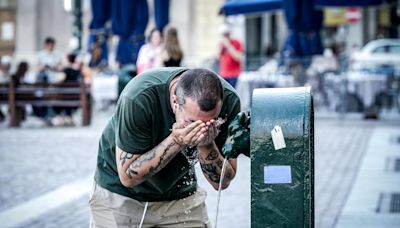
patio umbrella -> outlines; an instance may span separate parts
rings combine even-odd
[[[122,65],[131,64],[135,64],[140,47],[144,44],[145,38],[144,33],[148,23],[149,14],[148,9],[147,0],[91,0],[93,17],[90,27],[92,31],[105,30],[105,26],[111,19],[111,29],[113,34],[118,35],[120,39],[116,49],[117,61]],[[155,20],[157,28],[161,30],[169,23],[169,0],[154,0]],[[106,49],[107,47],[105,43],[100,46]],[[107,50],[101,53],[108,53]],[[96,40],[93,37],[92,40]]]
[[[154,7],[155,23],[157,28],[161,31],[163,31],[164,27],[169,23],[169,14],[170,0],[154,0]]]
[[[277,10],[282,9],[282,0],[231,0],[225,2],[221,9],[221,13],[227,16],[232,15],[251,13],[265,12]]]
[[[108,59],[108,53],[107,40],[109,32],[104,31],[100,33],[92,32],[89,34],[88,41],[89,52],[91,53],[91,58],[89,64],[90,67],[94,67],[99,65],[100,64],[106,64]]]
[[[136,64],[137,55],[141,46],[144,42],[144,33],[148,23],[148,6],[146,0],[114,0],[112,7],[112,29],[114,34],[118,35],[120,39],[118,43],[116,52],[117,60],[121,65],[132,64]]]
[[[316,54],[321,54],[323,50],[319,34],[319,32],[322,26],[323,16],[322,11],[314,8],[314,0],[283,0],[283,6],[289,31],[289,34],[284,46],[283,52],[288,59],[297,58],[306,58]]]
[[[109,10],[111,6],[111,0],[91,0],[92,22],[91,20],[90,26],[89,26],[91,30],[95,29],[104,29],[105,23],[110,19],[111,13]]]
[[[89,38],[88,39],[88,43],[89,51],[91,54],[90,66],[95,66],[103,62],[107,62],[108,56],[108,49],[107,45],[108,29],[104,26],[106,26],[106,22],[110,20],[111,14],[110,10],[111,4],[111,0],[92,0],[91,2],[92,20],[89,26],[90,30]]]

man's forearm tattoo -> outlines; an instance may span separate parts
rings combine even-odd
[[[217,173],[217,166],[212,163],[210,164],[201,164],[201,168],[204,174],[206,174],[212,182],[219,183],[220,178],[220,174]]]
[[[136,175],[138,175],[138,172],[132,169],[130,168],[132,167],[129,167],[126,172],[127,176],[131,179],[133,178],[133,174]]]
[[[228,179],[232,179],[233,177],[233,176],[232,172],[227,169],[226,170],[224,177],[224,178]],[[220,160],[216,161],[216,163],[217,167],[221,169],[222,170],[223,165],[223,161],[221,160]]]
[[[138,172],[137,169],[143,165],[145,163],[155,158],[156,152],[160,146],[161,145],[157,146],[153,149],[139,157],[139,158],[130,165],[126,172],[127,176],[131,179],[133,178],[133,174],[138,176]],[[154,175],[157,172],[162,168],[171,160],[173,156],[168,156],[168,152],[171,148],[173,146],[177,143],[173,142],[172,142],[165,148],[161,156],[159,161],[156,166],[152,167],[150,167],[149,171],[145,176],[144,174],[143,178]]]
[[[217,150],[213,149],[211,149],[211,150],[206,158],[207,159],[205,160],[212,161],[218,158],[219,154]]]
[[[218,160],[214,163],[209,163],[207,164],[201,163],[201,168],[203,172],[204,173],[208,176],[210,180],[216,183],[219,183],[220,179],[220,174],[216,173],[218,169],[222,171],[223,162],[220,160]],[[224,178],[229,179],[233,178],[232,177],[232,173],[228,171],[226,172],[225,173]],[[201,161],[204,162],[204,160]]]
[[[153,175],[160,170],[171,160],[173,156],[169,155],[168,157],[168,152],[172,146],[173,146],[177,143],[173,142],[168,145],[167,146],[164,150],[161,156],[160,155],[160,159],[156,166],[152,167],[150,167],[149,172],[143,177],[145,178]]]
[[[222,169],[223,162],[220,160],[219,160],[215,162],[218,168]]]
[[[125,162],[133,157],[133,154],[125,152],[122,152],[120,156],[120,160],[121,166],[124,166]]]
[[[157,151],[158,146],[156,146],[156,147],[146,153],[142,155],[136,160],[132,162],[126,171],[127,176],[131,179],[133,178],[132,174],[137,175],[138,175],[138,171],[137,170],[142,164],[151,160],[155,157],[156,149]]]

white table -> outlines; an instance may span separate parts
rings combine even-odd
[[[359,72],[348,72],[347,76],[347,80],[348,84],[347,83],[348,92],[356,94],[362,101],[365,107],[370,107],[372,106],[376,96],[380,92],[387,90],[387,75],[381,74],[375,74]]]
[[[241,100],[241,110],[244,111],[250,110],[251,106],[251,101],[252,93],[255,88],[262,88],[285,87],[289,87],[294,85],[293,78],[291,75],[286,75],[277,73],[273,74],[269,74],[258,71],[250,71],[246,72],[242,72],[239,76],[236,86],[237,91]]]
[[[116,100],[118,96],[118,77],[116,74],[112,75],[103,75],[98,73],[92,78],[91,91],[93,98],[96,103],[100,105],[101,108],[105,108],[104,105],[108,102],[116,101]]]

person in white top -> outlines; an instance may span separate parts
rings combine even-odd
[[[161,32],[157,29],[152,29],[149,36],[148,41],[149,42],[145,44],[140,48],[136,64],[137,66],[137,74],[139,74],[148,69],[155,67],[157,62],[157,56],[159,53],[162,41],[162,36]]]
[[[49,81],[51,76],[54,72],[58,72],[62,70],[61,57],[61,55],[56,51],[55,50],[55,39],[51,37],[47,37],[45,40],[45,48],[39,52],[37,56],[38,64],[38,76],[37,81],[40,82],[47,82]]]

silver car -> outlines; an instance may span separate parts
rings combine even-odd
[[[392,66],[396,68],[400,68],[400,39],[381,39],[375,40],[370,42],[363,47],[360,51],[356,52],[351,56],[350,61],[350,70],[356,70],[365,69],[378,68],[383,65],[387,65]]]

